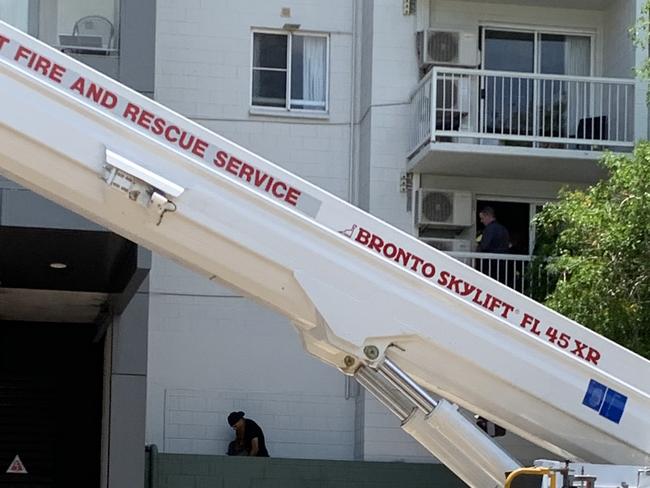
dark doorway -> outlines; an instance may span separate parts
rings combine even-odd
[[[68,324],[13,322],[0,322],[0,487],[41,488],[59,488],[100,486],[100,474],[103,352],[103,340],[93,342],[96,330],[91,324]],[[11,474],[5,473],[17,454],[20,458],[28,474]]]
[[[493,208],[495,212],[497,221],[506,227],[510,236],[510,247],[509,254],[517,254],[526,255],[530,254],[530,203],[496,201],[488,200],[477,200],[477,232],[481,234],[483,227],[479,219],[479,212],[484,208],[489,206]]]

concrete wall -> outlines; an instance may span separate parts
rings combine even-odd
[[[370,197],[371,193],[370,186],[371,162],[371,142],[372,113],[369,109],[364,115],[359,126],[359,165],[358,198],[357,205],[365,211],[369,211],[370,207]]]
[[[273,456],[333,459],[353,459],[355,398],[346,399],[345,378],[336,371],[318,362],[303,351],[297,334],[286,319],[159,256],[154,256],[151,274],[147,442],[156,444],[164,451],[184,453],[223,454],[233,433],[226,423],[226,415],[232,410],[244,410],[249,417],[259,421],[267,435],[271,452]]]
[[[404,172],[410,132],[410,118],[409,97],[418,80],[418,71],[415,44],[416,16],[402,16],[402,3],[389,0],[375,0],[372,12],[372,99],[370,110],[370,124],[369,211],[375,215],[404,230],[410,230],[410,217],[407,211],[406,194],[400,193],[399,188],[400,173]]]
[[[164,0],[157,3],[156,99],[266,158],[345,199],[351,198],[352,149],[349,138],[355,125],[352,75],[354,49],[352,32],[362,21],[360,8],[355,15],[353,2],[338,0],[319,7],[308,0],[275,1],[261,0],[233,3],[194,1],[180,3]],[[169,452],[223,454],[232,433],[224,419],[230,410],[243,410],[263,425],[273,455],[330,459],[353,459],[355,442],[355,398],[346,398],[345,377],[303,353],[298,337],[287,320],[156,255],[152,271],[147,438]],[[330,35],[329,113],[317,119],[293,114],[262,115],[250,112],[251,28],[281,28],[285,22],[300,23],[301,30],[325,33]],[[359,78],[363,93],[370,85],[370,77]],[[282,7],[291,8],[291,17],[280,17]],[[357,65],[362,72],[366,58],[360,54]],[[366,43],[360,50],[371,48]]]
[[[14,26],[25,31],[28,29],[28,15],[29,3],[23,0],[9,0],[4,2],[0,6],[0,18]]]
[[[156,0],[120,0],[120,31],[119,46],[120,50],[118,79],[126,85],[148,96],[153,96],[154,88],[155,56]]]
[[[346,0],[335,0],[319,8],[312,2],[305,0],[278,1],[260,0],[241,2],[204,2],[197,0],[182,2],[161,0],[157,7],[156,99],[213,130],[343,198],[349,198],[350,146],[351,63],[353,47],[352,36],[352,3]],[[271,116],[251,113],[250,106],[252,28],[281,29],[286,22],[301,24],[301,30],[330,34],[329,113],[314,118],[292,113],[282,113]],[[281,8],[291,8],[291,17],[281,17]]]
[[[374,4],[372,0],[361,0],[360,5],[360,29],[359,34],[360,52],[357,75],[359,82],[358,98],[359,102],[358,121],[359,129],[358,178],[357,185],[358,198],[356,204],[368,212],[370,205],[370,193],[371,142],[372,112],[372,93],[373,35]]]
[[[400,421],[396,416],[386,414],[386,408],[371,395],[366,393],[365,407],[363,412],[364,420],[364,436],[363,440],[364,454],[363,460],[382,462],[394,461],[414,463],[431,463],[434,458],[429,452],[400,428]]]
[[[404,170],[410,127],[408,99],[418,80],[414,31],[430,26],[461,26],[478,31],[479,24],[534,25],[596,34],[594,74],[602,74],[605,34],[614,36],[621,22],[610,20],[603,11],[477,2],[432,0],[415,16],[402,16],[401,3],[393,0],[358,0],[321,3],[306,0],[223,2],[158,0],[156,24],[156,99],[224,136],[347,200],[353,198],[359,206],[403,229],[410,230],[411,221],[405,194],[399,192],[400,175]],[[151,275],[147,439],[169,453],[222,454],[232,434],[224,421],[229,410],[243,410],[263,425],[273,455],[302,458],[431,461],[429,454],[402,432],[397,421],[373,399],[363,394],[347,396],[343,377],[304,354],[296,334],[284,318],[161,257],[155,256]],[[271,115],[250,109],[252,28],[280,29],[285,22],[301,24],[301,30],[330,34],[330,112],[317,118],[285,113]],[[423,175],[422,186],[475,191],[483,197],[496,196],[545,200],[554,198],[561,185],[554,183]],[[544,453],[508,435],[504,440],[527,460]],[[291,8],[291,17],[281,17],[281,8]]]
[[[633,68],[635,65],[635,49],[630,39],[628,31],[635,21],[635,2],[630,0],[615,0],[607,10],[605,14],[607,19],[604,24],[603,39],[604,48],[603,65],[603,75],[609,77],[626,78],[630,78],[634,76]]]
[[[157,481],[152,484],[150,488],[206,488],[210,487],[233,488],[248,487],[257,488],[393,488],[397,486],[404,488],[461,488],[467,486],[441,465],[419,465],[399,463],[383,463],[277,459],[273,458],[248,458],[213,456],[196,456],[159,454],[154,460],[155,472],[152,477]]]
[[[636,77],[634,68],[640,66],[647,57],[647,51],[633,45],[629,33],[630,27],[634,25],[640,8],[644,2],[640,0],[615,0],[607,10],[604,34],[604,75],[609,77],[628,78]],[[646,101],[647,83],[637,82],[634,92],[634,105],[630,107],[635,112],[628,117],[628,123],[634,123],[635,133],[635,139],[644,139],[648,137],[647,129],[648,125],[648,109]]]
[[[464,190],[473,192],[479,197],[485,199],[492,197],[497,197],[527,200],[532,202],[553,200],[557,198],[558,192],[564,185],[563,183],[532,180],[515,180],[495,178],[477,178],[457,176],[456,177],[427,174],[421,176],[421,187],[426,188],[437,188],[453,190]]]
[[[355,382],[357,393],[355,397],[356,401],[355,405],[354,434],[354,460],[363,460],[365,455],[365,421],[364,416],[366,391]]]
[[[263,427],[268,449],[271,455],[292,458],[353,459],[355,403],[333,395],[307,394],[303,391],[270,393],[266,391],[250,391],[220,389],[212,390],[195,390],[179,389],[166,391],[165,404],[165,451],[180,453],[207,453],[226,454],[228,444],[234,438],[232,429],[228,426],[225,420],[229,412],[241,410]]]
[[[49,200],[21,187],[11,181],[0,178],[0,223],[5,226],[32,227],[56,229],[58,228],[96,231],[104,229],[102,227],[82,217],[75,213],[55,204]]]
[[[108,488],[116,488],[141,486],[144,482],[144,453],[142,448],[145,435],[147,363],[148,287],[146,281],[122,314],[114,318],[108,332],[107,339],[110,343],[107,360],[106,380],[111,383],[104,388],[108,395],[105,399],[105,421],[103,437],[106,443],[103,450],[105,456],[103,465],[107,466],[106,479]]]
[[[149,286],[146,276],[151,266],[151,252],[139,247],[137,257],[136,270],[124,293],[134,294],[120,313],[113,316],[107,325],[104,355],[104,369],[101,458],[102,466],[100,487],[119,488],[127,486],[143,486],[145,458],[142,446],[145,441],[147,383],[147,358]],[[123,306],[119,303],[115,308]]]

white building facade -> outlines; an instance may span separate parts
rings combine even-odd
[[[647,138],[648,116],[645,85],[634,79],[634,69],[648,54],[633,45],[628,34],[644,0],[239,0],[91,0],[0,0],[0,17],[248,149],[348,201],[528,294],[539,285],[529,271],[535,248],[535,230],[530,221],[542,204],[555,199],[562,186],[587,186],[604,175],[597,162],[605,149],[629,153],[636,140]],[[224,454],[233,435],[225,420],[230,411],[243,410],[263,427],[272,457],[344,460],[435,462],[432,456],[400,429],[399,421],[353,381],[307,355],[288,320],[242,295],[158,255],[130,249],[138,274],[114,319],[106,325],[105,310],[79,303],[75,309],[98,328],[95,342],[105,341],[97,370],[104,369],[103,394],[97,393],[102,422],[93,441],[101,437],[102,479],[109,486],[126,486],[142,477],[145,442],[167,453]],[[66,213],[58,220],[61,209],[9,181],[0,179],[0,230],[23,239],[13,228],[103,231]],[[490,205],[510,233],[510,253],[490,257],[475,253],[479,210]],[[3,302],[0,322],[71,322],[71,308],[45,311],[37,319],[19,307],[20,300]],[[523,462],[552,455],[509,434],[500,441]],[[1,286],[21,291],[29,285],[4,281]],[[25,210],[38,203],[38,219]]]
[[[644,88],[633,80],[633,68],[644,55],[634,48],[627,34],[641,1],[454,1],[340,0],[324,3],[308,1],[180,2],[157,1],[155,99],[398,227],[458,253],[459,258],[481,266],[482,260],[472,253],[478,228],[477,212],[483,204],[493,206],[516,240],[508,264],[520,279],[534,249],[534,231],[529,221],[542,204],[555,198],[562,185],[587,185],[603,175],[596,163],[604,148],[625,152],[648,132]],[[151,274],[147,422],[147,440],[170,452],[222,454],[231,435],[224,418],[230,410],[242,410],[264,426],[272,456],[336,459],[431,461],[430,455],[400,430],[398,421],[343,376],[308,357],[287,320],[156,255]],[[546,455],[543,451],[508,436],[503,440],[523,460]],[[503,275],[524,291],[525,285]]]

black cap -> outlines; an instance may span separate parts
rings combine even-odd
[[[228,416],[227,421],[228,419],[228,423],[231,427],[241,419],[242,419],[245,415],[243,411],[239,411],[237,412],[231,412]]]

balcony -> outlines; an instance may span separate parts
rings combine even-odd
[[[627,152],[633,148],[635,133],[635,81],[630,79],[599,78],[436,67],[420,81],[410,98],[412,128],[408,161],[408,171],[454,175],[541,179],[553,181],[588,181],[599,176],[600,170],[594,162],[607,150]]]
[[[448,252],[449,255],[478,271],[482,272],[503,284],[527,296],[537,299],[545,296],[550,290],[552,283],[544,268],[535,265],[533,261],[534,257],[529,255],[500,254],[469,252]]]
[[[81,2],[72,0],[44,1],[4,0],[0,4],[0,19],[30,34],[110,76],[117,79],[119,74],[119,34],[120,2],[116,0],[88,0]]]

